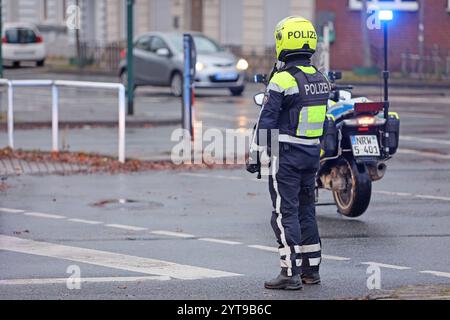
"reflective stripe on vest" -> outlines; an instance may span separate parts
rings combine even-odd
[[[321,137],[323,134],[323,129],[326,113],[326,105],[320,105],[318,106],[313,106],[303,107],[300,112],[299,117],[298,125],[296,135],[310,138]]]
[[[278,141],[280,142],[296,144],[311,146],[319,145],[320,143],[320,139],[304,139],[284,134],[280,134],[278,137]]]

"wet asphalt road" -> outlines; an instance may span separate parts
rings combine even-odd
[[[371,293],[367,286],[367,263],[380,266],[382,289],[389,289],[407,285],[450,284],[450,92],[443,90],[393,89],[393,111],[399,112],[402,120],[402,140],[400,152],[388,163],[388,172],[383,180],[375,183],[371,204],[366,214],[357,219],[347,219],[338,215],[334,206],[318,206],[317,213],[323,243],[322,286],[308,287],[299,292],[280,292],[263,290],[263,282],[278,272],[278,255],[273,251],[276,245],[269,223],[271,208],[266,183],[256,180],[242,170],[161,171],[127,175],[24,176],[8,178],[9,189],[0,191],[0,298],[63,299],[328,299],[361,297]],[[248,128],[257,114],[257,110],[251,103],[251,91],[241,98],[232,98],[221,92],[206,92],[198,97],[196,115],[210,128]],[[83,280],[80,290],[69,290],[66,285],[67,267],[77,264]],[[166,112],[177,110],[177,101],[164,96]],[[365,87],[355,92],[376,97],[379,89]],[[333,200],[328,192],[321,192],[320,203],[329,203]],[[163,111],[156,101],[151,107]],[[133,201],[107,201],[120,199]]]

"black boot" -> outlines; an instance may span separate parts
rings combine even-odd
[[[301,279],[299,275],[288,276],[286,271],[282,270],[279,276],[274,279],[270,281],[265,282],[265,288],[268,289],[289,290],[299,290],[303,287]]]
[[[301,278],[303,283],[309,285],[317,285],[321,283],[320,275],[318,271],[314,271],[316,272],[306,272],[301,274]]]

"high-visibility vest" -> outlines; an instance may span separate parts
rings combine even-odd
[[[313,67],[306,67],[300,66],[285,70],[296,80],[301,98],[299,115],[296,136],[310,138],[318,138],[322,136],[324,132],[324,125],[327,109],[327,104],[330,92],[330,87],[329,83],[325,77]]]
[[[330,85],[325,76],[312,66],[294,66],[280,72],[270,81],[268,89],[280,92],[284,92],[285,96],[295,95],[295,105],[289,107],[295,109],[288,112],[295,115],[290,121],[296,121],[292,123],[289,126],[297,128],[290,133],[294,137],[310,139],[316,139],[322,137],[327,108],[327,104],[329,97],[330,89]]]

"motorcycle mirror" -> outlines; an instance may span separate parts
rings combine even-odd
[[[342,90],[340,90],[339,93],[339,100],[343,101],[350,100],[352,98],[352,94],[350,92]]]
[[[341,80],[342,78],[342,72],[340,71],[332,71],[328,72],[328,77],[331,82],[333,82],[337,80]]]
[[[261,106],[263,105],[265,96],[265,93],[259,93],[254,96],[254,101],[256,105]]]
[[[254,82],[257,83],[261,83],[266,84],[267,82],[267,75],[265,74],[256,74],[254,77]]]

